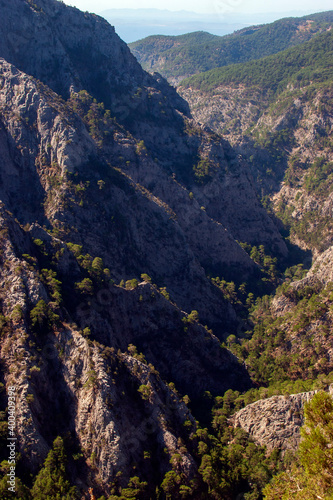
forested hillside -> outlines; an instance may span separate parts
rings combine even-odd
[[[333,36],[330,30],[299,46],[260,60],[213,70],[185,81],[179,92],[190,102],[194,116],[228,138],[246,159],[256,182],[258,192],[266,205],[283,221],[286,231],[290,232],[291,241],[316,254],[328,248],[332,243],[331,209],[332,173],[332,84],[333,76],[331,62],[333,55]]]
[[[252,26],[222,37],[214,36],[204,32],[190,33],[186,35],[172,37],[162,36],[152,36],[129,44],[130,49],[145,69],[151,72],[156,71],[173,83],[177,84],[186,77],[220,67],[261,58],[268,55],[273,54],[311,39],[314,35],[331,29],[333,21],[333,12],[329,11],[298,18],[286,18],[266,25]]]

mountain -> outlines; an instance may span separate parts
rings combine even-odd
[[[146,74],[107,21],[52,0],[15,0],[10,3],[1,0],[0,82],[1,216],[1,389],[15,387],[18,470],[20,498],[63,495],[76,499],[72,484],[82,497],[91,488],[99,495],[111,495],[122,490],[144,489],[143,498],[153,495],[163,482],[163,492],[186,486],[194,498],[209,491],[199,472],[200,461],[195,443],[199,438],[200,428],[191,412],[205,423],[213,398],[229,389],[244,391],[253,385],[246,369],[221,342],[239,323],[237,313],[223,289],[210,279],[212,275],[246,282],[247,293],[259,286],[273,287],[265,267],[250,257],[236,239],[254,244],[265,241],[267,248],[285,258],[288,250],[274,222],[258,201],[251,176],[244,170],[242,161],[227,142],[192,121],[187,103],[159,76]],[[7,399],[5,390],[1,394],[2,461],[6,459]],[[6,463],[2,468],[1,495],[6,493]],[[178,471],[179,487],[170,481]]]
[[[242,155],[255,181],[257,191],[267,209],[283,223],[283,231],[294,246],[303,249],[313,260],[309,272],[302,265],[310,263],[302,260],[284,272],[283,282],[272,295],[263,296],[252,306],[248,319],[252,324],[252,329],[247,338],[230,337],[227,343],[237,357],[244,360],[252,379],[259,385],[244,395],[230,392],[216,412],[216,420],[244,406],[233,418],[259,443],[282,448],[288,445],[287,438],[295,443],[295,408],[284,417],[281,395],[289,402],[290,393],[327,387],[332,379],[332,226],[331,221],[332,201],[332,89],[332,30],[315,35],[310,41],[258,60],[215,69],[184,80],[178,90],[189,103],[194,118],[229,140],[237,152]],[[274,395],[271,401],[247,404]],[[306,495],[305,483],[299,481],[301,491]],[[271,483],[278,484],[278,478]]]
[[[328,31],[299,46],[260,60],[213,70],[185,81],[180,93],[189,100],[194,117],[225,136],[247,160],[261,195],[271,200],[272,209],[283,222],[290,233],[291,241],[317,255],[332,245],[332,228],[330,218],[332,190],[331,181],[332,155],[332,112],[330,104],[332,93],[331,85],[332,73],[330,62],[333,53],[332,32]]]
[[[227,65],[248,61],[277,53],[285,49],[302,43],[310,39],[315,35],[331,28],[333,21],[333,11],[313,14],[298,18],[291,18],[281,19],[269,24],[249,26],[233,33],[233,34],[220,37],[213,37],[207,33],[190,33],[186,35],[170,37],[164,36],[152,36],[129,44],[131,50],[138,60],[147,71],[157,71],[174,84],[179,84],[181,80],[192,75]]]
[[[55,0],[0,0],[0,148],[2,161],[0,172],[0,445],[0,498],[40,499],[44,498],[155,499],[234,499],[242,497],[261,498],[263,490],[276,473],[291,468],[278,449],[266,449],[241,428],[232,427],[231,414],[265,397],[327,388],[332,381],[331,336],[333,299],[331,289],[332,248],[328,241],[316,253],[313,245],[303,249],[280,234],[288,229],[274,208],[274,195],[280,193],[281,181],[271,187],[268,174],[261,177],[266,198],[260,199],[260,157],[273,158],[270,141],[257,146],[250,135],[227,140],[193,119],[191,107],[160,75],[146,73],[112,27],[100,17],[79,11]],[[329,132],[319,140],[314,133],[330,123],[330,107],[317,99],[308,117],[307,141],[300,144],[303,156],[328,151]],[[322,161],[313,164],[317,170],[303,186],[311,186],[323,209],[328,198],[322,188],[329,167]],[[304,73],[312,77],[305,87],[323,95],[330,90],[319,65]],[[318,42],[329,58],[329,31],[306,43]],[[292,86],[266,93],[267,107]],[[287,434],[297,439],[300,423],[293,418]],[[315,258],[310,270],[304,269],[305,256]],[[314,65],[315,49],[308,50],[309,62]],[[284,167],[271,163],[278,176]],[[296,66],[288,59],[291,74]],[[255,429],[260,416],[253,415]],[[11,482],[16,493],[7,491]]]

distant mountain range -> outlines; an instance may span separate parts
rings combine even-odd
[[[258,24],[241,29],[230,35],[220,37],[212,35],[206,32],[194,32],[175,37],[165,36],[151,36],[130,44],[131,50],[146,71],[158,72],[172,83],[177,84],[186,77],[220,67],[252,60],[276,53],[309,40],[316,34],[325,31],[331,27],[333,20],[333,12],[329,11],[296,18],[292,17],[281,19],[269,24]]]
[[[121,38],[128,43],[136,41],[151,35],[163,35],[174,36],[196,31],[207,31],[210,33],[221,36],[228,34],[252,24],[261,24],[271,22],[284,16],[298,16],[306,14],[306,12],[270,13],[241,14],[235,13],[217,14],[219,13],[207,14],[202,14],[186,11],[173,11],[157,9],[109,9],[99,13],[115,27],[116,31]]]

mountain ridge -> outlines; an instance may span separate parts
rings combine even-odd
[[[187,38],[191,35],[191,43],[182,42],[183,37],[152,37],[129,44],[132,51],[146,70],[151,71],[158,71],[172,83],[177,85],[186,77],[218,67],[260,58],[266,55],[273,54],[291,46],[299,44],[309,39],[315,34],[332,25],[332,11],[309,15],[299,18],[291,18],[281,19],[270,24],[250,26],[207,43],[200,44],[196,39],[195,33],[189,34]],[[163,49],[162,41],[167,44]]]

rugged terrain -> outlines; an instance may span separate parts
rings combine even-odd
[[[184,485],[199,475],[191,441],[198,426],[185,404],[189,396],[196,408],[206,392],[222,395],[227,389],[245,390],[252,385],[246,370],[199,319],[223,339],[237,326],[237,314],[221,290],[207,278],[207,273],[254,278],[262,272],[235,239],[258,243],[258,234],[276,254],[287,255],[286,247],[275,225],[257,199],[251,177],[244,173],[240,159],[227,142],[197,125],[191,118],[187,105],[165,81],[144,72],[124,44],[104,20],[52,0],[1,2],[0,145],[3,164],[1,171],[1,267],[2,383],[7,386],[15,385],[17,392],[17,431],[21,478],[29,484],[29,473],[37,474],[56,436],[63,435],[69,459],[70,478],[83,494],[90,487],[110,495],[113,480],[123,488],[137,472],[152,492],[171,468],[182,474]]]
[[[228,141],[193,119],[189,105],[161,76],[146,73],[106,21],[53,0],[0,0],[0,147],[1,157],[0,198],[1,414],[1,460],[6,460],[7,416],[6,387],[16,386],[18,498],[26,499],[60,495],[69,499],[94,495],[114,498],[206,498],[233,499],[242,494],[258,495],[277,469],[279,451],[269,454],[241,431],[228,427],[230,393],[240,406],[253,401],[254,384],[269,386],[273,377],[280,381],[319,377],[331,373],[332,363],[331,231],[319,249],[300,238],[291,240],[318,257],[305,278],[300,265],[285,271],[291,259],[299,256],[280,234],[283,224],[272,211],[283,188],[293,197],[293,184],[272,190],[258,158],[272,158],[270,143],[254,146],[250,135]],[[325,136],[317,131],[330,126],[329,88],[319,76],[322,101],[314,100],[316,114],[300,116],[294,135],[299,135],[301,157],[316,161],[317,150],[302,142],[305,129],[326,157],[317,164],[322,176],[302,183],[315,182],[312,202],[329,211],[330,198],[320,183],[328,168],[330,128]],[[266,113],[257,122],[258,130],[281,129],[281,117]],[[6,494],[7,463],[1,463],[0,492]],[[267,200],[258,198],[260,181],[273,206],[267,211]],[[278,161],[273,166],[278,180],[285,171]],[[259,298],[279,286],[276,296]],[[307,92],[303,100],[301,110],[310,105]],[[329,32],[318,35],[329,44]]]
[[[247,406],[233,415],[230,420],[235,427],[240,427],[250,434],[253,439],[261,445],[265,445],[268,450],[276,449],[297,451],[300,441],[300,429],[304,422],[303,407],[306,402],[310,401],[315,393],[313,390],[312,392],[294,394],[283,396],[276,396],[266,399],[260,400]]]
[[[305,250],[310,250],[316,255],[329,247],[332,243],[331,213],[332,121],[331,99],[332,95],[330,66],[326,64],[332,55],[332,34],[330,30],[299,46],[261,60],[204,73],[185,82],[179,91],[189,101],[194,117],[227,138],[244,158],[255,180],[258,193],[289,229],[291,241]]]

